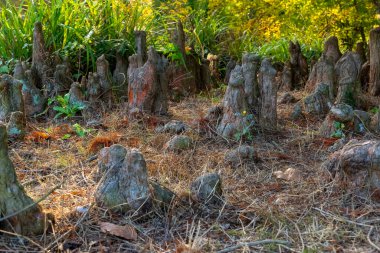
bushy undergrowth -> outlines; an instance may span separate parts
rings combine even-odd
[[[300,24],[300,19],[285,19],[285,15],[296,15],[291,7],[297,4],[290,0],[289,6],[281,4],[268,6],[243,0],[227,2],[215,0],[184,0],[174,1],[152,0],[115,0],[93,1],[61,0],[42,1],[28,0],[17,1],[3,0],[0,4],[0,57],[3,61],[1,65],[9,65],[11,59],[29,59],[31,55],[33,26],[36,21],[42,21],[48,49],[62,58],[68,57],[76,70],[83,72],[88,72],[94,68],[97,57],[105,53],[111,61],[117,51],[130,56],[134,50],[134,30],[146,30],[148,34],[148,44],[163,52],[170,52],[170,40],[177,21],[182,20],[187,39],[186,44],[187,50],[200,56],[206,58],[208,53],[240,58],[243,52],[256,52],[261,56],[271,57],[277,61],[286,61],[289,57],[288,46],[289,40],[299,40],[303,51],[308,60],[319,57],[324,39],[333,33],[328,34],[328,29],[340,32],[339,26],[334,26],[333,20],[328,28],[324,34],[306,33],[312,25],[320,25],[315,27],[316,31],[326,24],[311,20]],[[323,12],[324,8],[335,8],[334,5],[319,5],[315,6],[308,4],[304,12],[313,7],[318,8],[318,12]],[[271,9],[276,7],[280,13],[269,13]],[[368,24],[363,20],[362,28],[368,29]],[[300,25],[305,27],[295,33]],[[367,11],[363,9],[358,15]],[[284,25],[285,20],[287,25],[285,30]]]
[[[47,48],[62,57],[67,57],[81,69],[92,68],[95,64],[96,58],[104,53],[113,54],[116,50],[130,55],[134,49],[134,30],[144,29],[149,30],[150,20],[149,11],[144,1],[135,1],[131,3],[121,0],[87,1],[65,0],[40,1],[26,0],[16,3],[10,0],[6,0],[2,5],[1,9],[0,32],[0,57],[4,59],[28,59],[31,55],[34,22],[39,21],[43,23]]]

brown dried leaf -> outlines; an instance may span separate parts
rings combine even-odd
[[[99,222],[101,232],[113,235],[129,240],[137,240],[137,233],[134,227],[130,225],[126,225],[122,226],[106,222]]]

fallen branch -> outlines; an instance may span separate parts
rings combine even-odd
[[[259,241],[252,242],[240,243],[234,246],[232,246],[216,252],[217,253],[225,253],[233,251],[243,247],[251,247],[264,244],[282,244],[287,245],[285,244],[290,244],[290,242],[281,240],[275,240],[268,239]]]

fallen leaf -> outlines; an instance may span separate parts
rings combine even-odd
[[[30,133],[26,138],[26,139],[30,141],[39,142],[50,139],[53,137],[47,133],[39,131],[34,131]]]
[[[279,171],[277,171],[273,172],[277,179],[283,179],[289,181],[300,181],[302,178],[300,171],[296,169],[292,168],[288,168],[285,172]]]
[[[134,227],[130,225],[126,225],[122,226],[106,222],[99,222],[101,232],[113,235],[129,240],[137,240],[137,233]]]

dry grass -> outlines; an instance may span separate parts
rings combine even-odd
[[[85,138],[73,137],[67,140],[56,138],[36,141],[32,140],[10,144],[11,157],[15,164],[19,179],[33,198],[37,200],[56,185],[62,186],[41,203],[45,210],[54,214],[57,220],[52,234],[25,239],[7,235],[0,236],[0,251],[31,251],[78,252],[213,252],[241,243],[267,239],[288,240],[288,245],[267,244],[248,248],[243,246],[234,252],[286,252],[376,252],[375,246],[380,244],[378,215],[380,211],[379,206],[368,200],[355,195],[355,189],[346,189],[341,182],[329,180],[319,166],[328,156],[325,145],[315,133],[321,120],[308,118],[298,122],[287,120],[292,105],[280,105],[279,109],[280,127],[277,133],[257,133],[252,143],[261,158],[260,162],[233,169],[224,164],[223,159],[225,152],[239,143],[227,143],[219,137],[210,138],[198,135],[195,130],[188,133],[197,143],[193,149],[177,154],[163,152],[162,147],[170,138],[170,134],[155,134],[154,129],[155,125],[169,118],[155,118],[138,123],[126,121],[122,109],[114,111],[103,118],[105,129],[93,132]],[[94,137],[108,138],[111,133],[120,135],[117,142],[126,146],[140,148],[147,162],[150,178],[159,182],[177,193],[178,197],[169,212],[155,211],[142,218],[128,217],[109,212],[93,204],[93,194],[97,185],[96,179],[97,161],[89,159],[89,146]],[[187,196],[191,181],[206,172],[219,172],[222,176],[226,203],[221,210],[208,211],[192,204]],[[187,99],[180,103],[171,105],[172,118],[191,123],[211,106],[210,99],[197,97]],[[137,242],[130,242],[100,233],[98,221],[106,221],[118,224],[132,224],[137,229],[139,237]],[[276,179],[273,175],[273,171],[284,170],[290,167],[301,170],[303,178],[302,182],[289,182]],[[33,130],[43,130],[52,126],[48,123],[32,123]],[[75,211],[78,206],[90,206],[90,212],[83,214]]]

